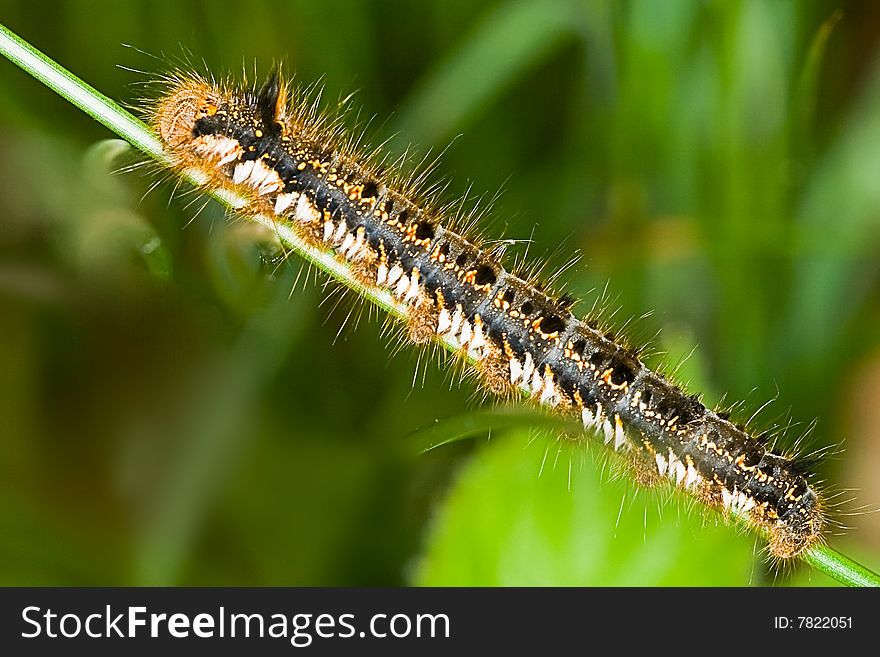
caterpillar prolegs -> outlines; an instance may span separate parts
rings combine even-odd
[[[459,354],[474,363],[487,390],[500,395],[521,389],[543,404],[580,417],[586,427],[594,429],[614,450],[628,452],[680,487],[768,532],[770,553],[779,558],[793,558],[821,538],[825,522],[821,497],[809,482],[805,465],[796,459],[772,452],[753,434],[710,409],[662,375],[646,367],[636,353],[571,312],[572,302],[565,296],[555,296],[505,268],[498,253],[481,245],[441,212],[420,199],[412,190],[341,144],[333,129],[320,121],[303,103],[291,102],[290,85],[274,72],[260,89],[242,90],[187,74],[173,77],[171,86],[152,108],[151,121],[173,160],[182,167],[199,169],[216,188],[232,190],[249,199],[251,212],[269,215],[311,244],[350,264],[365,287],[387,291],[406,307],[410,320],[410,338],[417,343],[439,338],[456,346]]]

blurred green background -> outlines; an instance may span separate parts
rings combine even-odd
[[[0,583],[35,585],[761,584],[829,582],[806,569],[769,570],[758,543],[665,491],[637,491],[598,447],[568,444],[518,425],[420,455],[411,432],[438,423],[441,433],[484,405],[450,368],[390,340],[375,312],[345,298],[294,262],[272,265],[270,237],[168,182],[147,168],[121,172],[137,159],[106,130],[6,61],[0,61],[0,418]],[[328,104],[352,92],[373,137],[397,152],[413,141],[421,153],[445,150],[439,173],[450,181],[447,198],[502,189],[488,233],[531,242],[528,253],[562,265],[578,250],[583,259],[562,276],[585,313],[596,303],[611,322],[636,342],[650,341],[651,364],[665,363],[709,404],[743,402],[734,414],[744,421],[771,398],[754,422],[758,428],[787,427],[788,444],[811,429],[807,449],[837,444],[844,449],[821,464],[821,476],[844,502],[839,519],[851,529],[831,544],[874,567],[880,566],[880,516],[880,481],[880,7],[875,2],[463,0],[348,2],[0,1],[0,21],[113,99],[136,108],[154,76],[185,57],[214,72],[266,69],[280,58],[306,83],[321,79]]]

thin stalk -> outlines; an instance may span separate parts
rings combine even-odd
[[[0,52],[18,66],[140,150],[164,165],[170,166],[171,162],[158,141],[145,124],[114,102],[84,82],[0,24]],[[391,314],[401,319],[407,317],[406,308],[388,292],[366,287],[360,284],[347,265],[336,259],[333,253],[316,248],[299,238],[293,230],[276,222],[273,217],[247,214],[247,218],[262,224],[274,232],[285,246],[361,296]],[[801,558],[818,570],[846,585],[880,587],[880,576],[825,545],[811,547]],[[240,210],[246,206],[246,200],[230,192],[205,189],[206,178],[196,170],[182,172],[181,176],[232,210]],[[458,345],[444,340],[444,345],[451,351],[458,351]]]
[[[812,548],[806,552],[802,558],[813,567],[847,586],[870,587],[880,587],[880,576],[874,572],[828,546],[823,544]]]

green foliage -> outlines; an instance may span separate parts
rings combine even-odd
[[[601,475],[601,460],[572,449],[538,477],[545,439],[524,448],[522,431],[499,435],[472,455],[460,442],[419,456],[407,434],[439,417],[460,416],[472,392],[428,359],[393,358],[375,321],[338,332],[350,309],[319,303],[314,284],[295,286],[299,268],[258,265],[266,235],[187,195],[168,205],[170,184],[145,195],[155,177],[109,174],[120,165],[108,132],[8,64],[0,68],[0,145],[9,156],[0,164],[0,417],[0,532],[0,582],[24,584],[374,584],[427,583],[683,584],[769,582],[749,540],[694,515],[681,500],[668,501]],[[51,16],[32,15],[32,4],[0,0],[5,24],[109,96],[133,105],[149,90],[129,84],[150,78],[113,65],[161,72],[167,64],[118,44],[177,55],[183,42],[214,71],[236,70],[255,57],[261,71],[282,55],[305,82],[323,77],[330,99],[356,88],[379,140],[400,131],[391,148],[411,139],[438,151],[461,132],[445,155],[441,173],[453,172],[449,195],[504,186],[493,236],[528,239],[532,256],[557,250],[559,263],[580,248],[586,261],[565,276],[585,313],[608,285],[610,324],[655,311],[625,331],[636,344],[663,329],[653,361],[671,364],[697,347],[679,372],[708,402],[746,400],[736,415],[745,420],[769,397],[778,402],[756,420],[760,426],[817,420],[813,447],[845,441],[846,454],[823,465],[822,475],[839,487],[864,489],[858,502],[876,508],[878,417],[855,399],[877,379],[880,184],[879,71],[866,32],[872,4],[847,3],[840,19],[835,2],[487,2],[355,2],[339,7],[305,0],[270,7],[245,3],[62,3]],[[847,518],[860,554],[877,555],[875,515]],[[568,493],[567,459],[574,464]]]
[[[734,534],[728,527],[715,527],[718,517],[705,518],[705,510],[685,506],[662,491],[634,491],[628,474],[611,464],[605,469],[596,449],[585,454],[584,445],[557,443],[544,436],[534,441],[523,431],[498,435],[458,472],[452,493],[433,523],[426,553],[416,571],[414,582],[424,585],[493,586],[527,585],[576,586],[657,586],[689,584],[695,586],[746,586],[754,580],[754,538]]]

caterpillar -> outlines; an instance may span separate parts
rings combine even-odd
[[[229,82],[217,83],[188,72],[170,75],[168,88],[150,107],[148,119],[176,167],[199,170],[212,188],[232,191],[248,199],[247,212],[270,216],[312,246],[330,253],[349,266],[365,288],[391,294],[406,310],[409,339],[418,345],[441,339],[455,348],[459,356],[472,364],[485,390],[502,396],[525,392],[538,403],[577,417],[615,451],[624,453],[704,502],[739,517],[768,536],[769,553],[778,559],[791,559],[822,539],[827,522],[822,496],[810,482],[807,460],[776,453],[754,434],[707,407],[667,377],[643,365],[638,353],[602,331],[594,320],[573,315],[573,298],[546,291],[533,281],[506,268],[498,251],[482,243],[393,174],[362,158],[339,138],[338,130],[320,118],[276,68],[262,86],[241,89]]]

